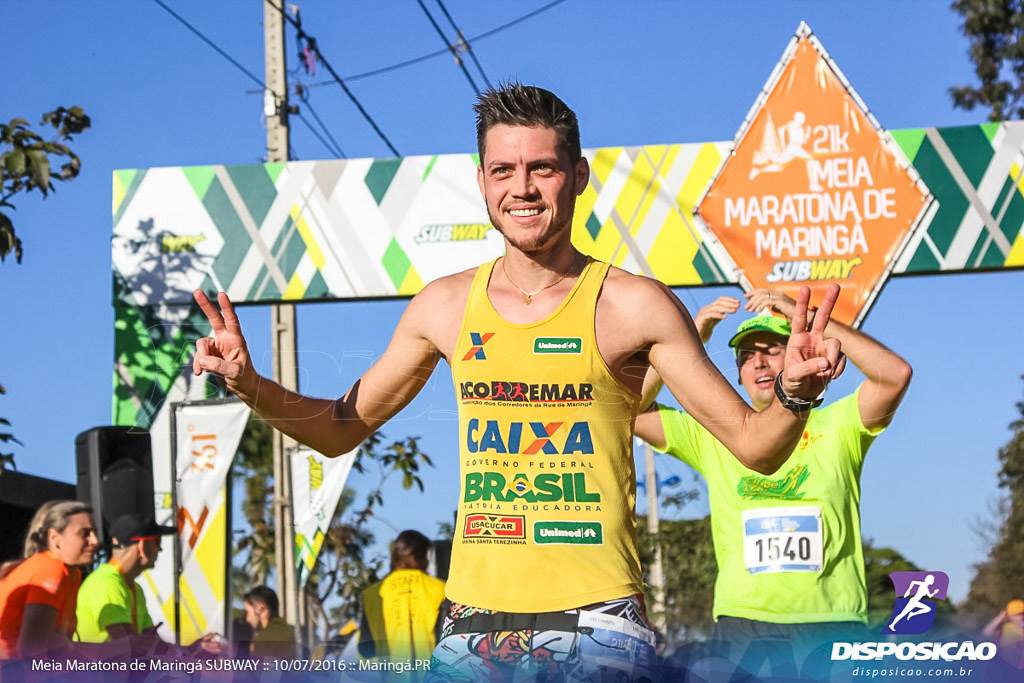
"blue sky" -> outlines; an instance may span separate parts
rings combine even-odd
[[[26,446],[14,450],[21,471],[73,481],[75,434],[110,421],[113,351],[110,258],[111,172],[117,168],[261,162],[265,148],[260,87],[150,0],[38,1],[5,7],[5,52],[8,56],[0,118],[37,118],[57,105],[83,105],[94,125],[72,145],[83,159],[82,175],[50,198],[19,196],[14,220],[26,247],[25,262],[0,264],[0,292],[4,300],[0,339],[0,411]],[[554,90],[579,113],[584,147],[731,140],[801,19],[807,21],[883,126],[891,128],[980,124],[988,113],[953,110],[947,88],[974,81],[957,17],[941,2],[702,2],[567,0],[545,12],[472,44],[491,83],[510,76]],[[878,544],[893,546],[924,568],[949,572],[951,596],[962,599],[984,550],[975,528],[990,521],[997,489],[997,448],[1006,442],[1022,394],[1020,336],[1024,311],[1024,272],[895,279],[882,292],[864,328],[911,361],[915,379],[895,422],[869,453],[862,480],[863,533]],[[447,54],[382,74],[348,81],[351,89],[402,155],[474,152],[472,88]],[[301,3],[303,25],[341,76],[354,76],[437,51],[444,45],[413,0],[345,3],[311,0]],[[442,367],[418,399],[384,431],[392,439],[417,433],[438,467],[426,473],[423,495],[389,482],[377,532],[384,540],[406,526],[434,533],[438,521],[451,521],[457,495],[455,418],[450,373]],[[317,395],[338,395],[381,353],[405,303],[309,304],[298,309],[302,389]],[[263,78],[262,7],[257,0],[166,2],[258,78]],[[314,86],[299,109],[311,124],[318,114],[349,158],[391,155],[337,86]],[[477,36],[547,4],[539,0],[504,3],[449,0],[446,6],[467,37]],[[258,362],[269,369],[269,314],[267,308],[246,308],[241,316]],[[335,155],[293,119],[293,158],[321,160]],[[734,288],[678,290],[691,311]],[[720,334],[709,347],[731,379],[731,357]],[[659,459],[660,476],[686,472],[683,464]],[[322,83],[327,75],[319,68],[313,77],[298,70],[291,82]],[[853,391],[857,373],[848,372],[831,394]],[[706,501],[685,508],[687,517],[705,514]],[[365,475],[350,480],[362,492],[374,482]],[[298,67],[290,42],[289,69]]]

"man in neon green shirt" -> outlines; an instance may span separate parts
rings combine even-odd
[[[825,338],[838,338],[847,357],[866,377],[856,392],[822,409],[812,411],[798,446],[776,471],[756,471],[746,466],[689,415],[662,406],[637,417],[636,434],[656,447],[681,459],[705,477],[708,485],[712,532],[718,568],[714,599],[715,638],[742,646],[767,639],[786,643],[803,654],[829,640],[842,640],[862,629],[867,619],[867,597],[860,531],[860,476],[864,455],[876,436],[888,425],[909,384],[912,372],[908,363],[874,339],[833,319],[824,330]],[[764,315],[743,322],[729,344],[735,349],[739,381],[749,395],[753,409],[763,412],[776,400],[775,380],[782,369],[791,324],[782,318]],[[703,342],[707,343],[716,324],[741,306],[739,299],[722,297],[700,310],[694,321]],[[796,303],[782,293],[761,289],[748,293],[745,308],[751,312],[769,308],[791,319]]]
[[[111,526],[110,533],[114,546],[110,561],[101,565],[84,580],[79,591],[76,611],[78,639],[84,642],[101,643],[143,633],[154,625],[146,607],[144,594],[135,580],[143,571],[154,567],[161,548],[161,536],[175,533],[174,527],[157,525],[150,516],[130,514],[117,518]]]

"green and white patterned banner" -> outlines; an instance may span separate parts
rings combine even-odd
[[[195,338],[209,333],[206,321],[191,301],[192,289],[226,290],[237,303],[411,296],[433,279],[477,265],[502,253],[502,237],[491,227],[476,182],[475,154],[342,160],[235,166],[176,167],[116,171],[113,178],[115,347],[113,423],[161,427],[168,397],[178,400],[207,398],[214,392],[187,371]],[[739,279],[731,260],[692,209],[729,151],[731,142],[584,149],[592,168],[590,185],[578,200],[572,238],[578,249],[613,264],[679,286],[734,283]],[[895,265],[894,275],[1024,267],[1024,121],[952,128],[921,128],[891,131],[894,138],[936,199]]]

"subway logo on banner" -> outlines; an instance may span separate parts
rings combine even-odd
[[[775,262],[771,272],[764,278],[770,283],[805,281],[814,281],[844,279],[851,279],[854,268],[864,263],[860,255],[852,258],[784,261]]]
[[[488,420],[482,426],[479,418],[472,418],[467,423],[466,446],[468,453],[478,453],[491,452],[499,454],[517,454],[532,455],[540,453],[551,455],[566,455],[577,454],[590,455],[594,453],[590,429],[587,422],[576,422],[569,426],[562,422],[513,422],[503,425],[497,420]],[[559,438],[562,434],[566,434],[564,441]]]
[[[460,383],[460,395],[462,400],[485,400],[529,403],[546,402],[555,403],[578,402],[588,402],[593,400],[593,385],[588,383],[569,384],[549,383],[532,384],[515,381],[476,382],[468,381]]]
[[[514,516],[479,514],[467,515],[464,533],[464,537],[473,537],[477,536],[488,537],[525,538],[525,516]]]
[[[559,474],[545,473],[535,475],[532,480],[524,473],[515,474],[510,482],[503,474],[496,472],[471,472],[466,475],[464,489],[465,493],[464,502],[488,501],[503,502],[511,502],[519,499],[529,503],[542,502],[561,502],[599,503],[601,498],[599,493],[592,493],[587,490],[586,474],[580,472]]]

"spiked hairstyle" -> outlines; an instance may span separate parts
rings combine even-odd
[[[566,151],[572,164],[576,164],[581,158],[580,134],[576,115],[564,102],[550,91],[533,86],[525,86],[516,81],[509,81],[487,90],[479,96],[475,106],[478,149],[482,164],[485,151],[485,140],[487,132],[495,125],[502,125],[551,128],[558,134],[560,146]]]

